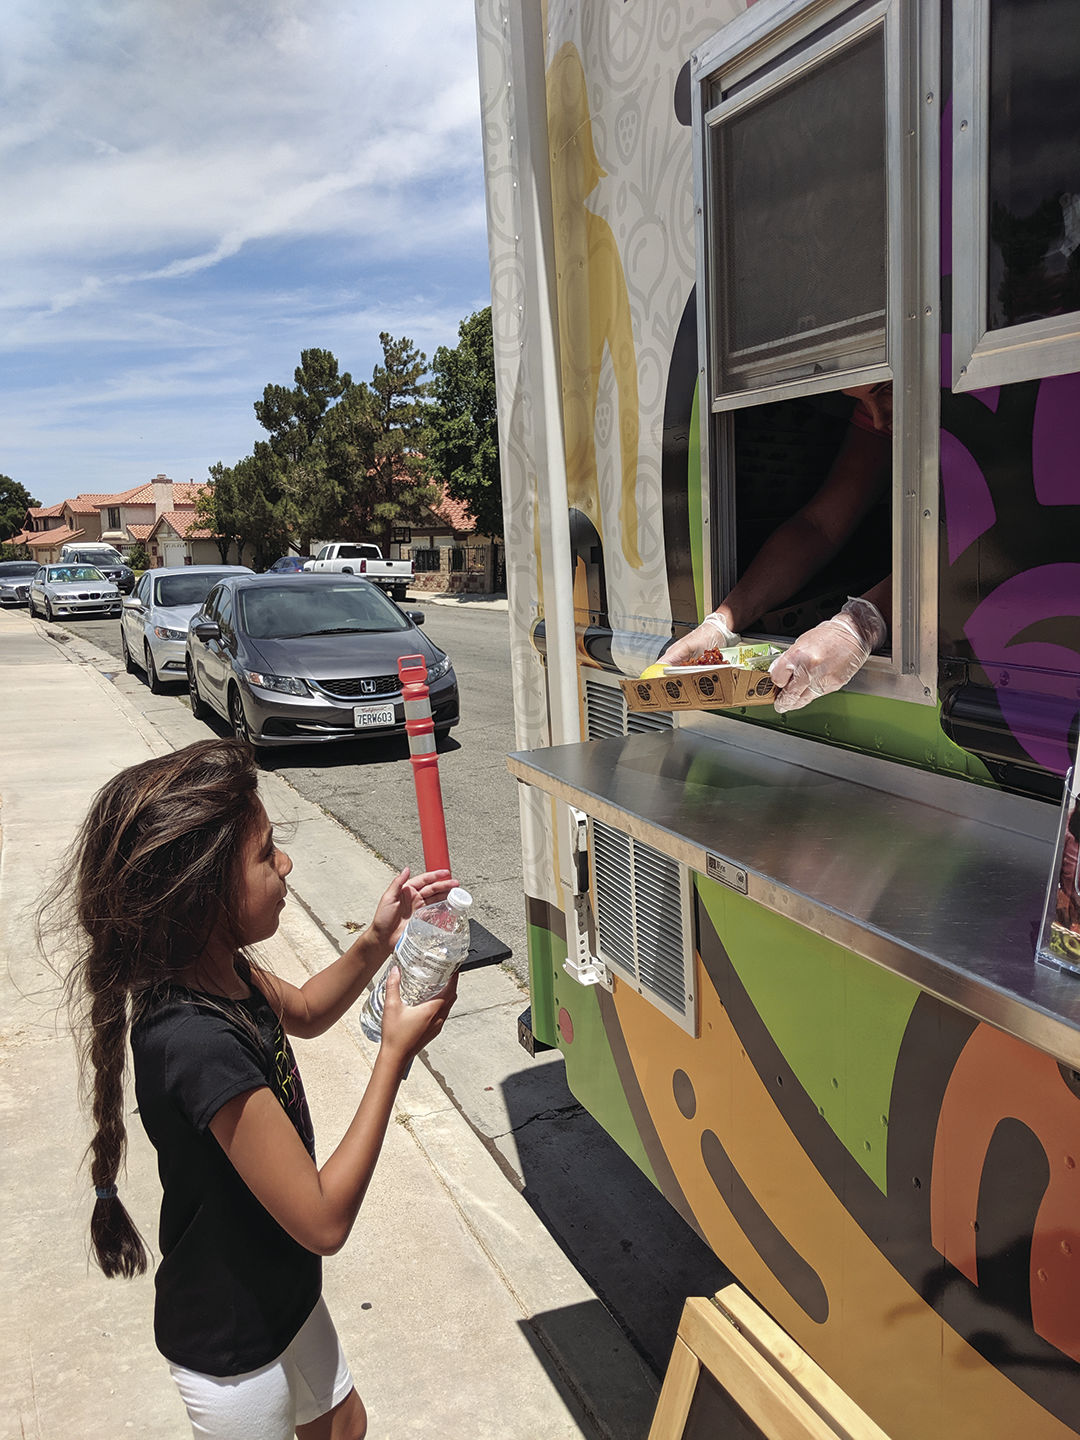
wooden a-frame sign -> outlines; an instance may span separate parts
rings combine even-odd
[[[887,1436],[816,1363],[735,1284],[710,1299],[693,1297],[686,1302],[648,1440],[888,1440]]]

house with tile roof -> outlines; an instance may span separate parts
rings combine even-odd
[[[428,508],[424,522],[395,532],[400,555],[413,561],[415,589],[456,593],[491,593],[505,587],[505,564],[502,538],[478,534],[476,520],[465,502],[449,496],[444,487],[441,499]]]
[[[167,526],[170,539],[186,538],[194,525],[195,498],[206,487],[196,482],[175,482],[161,473],[148,482],[125,491],[113,493],[82,493],[50,507],[36,507],[27,511],[22,531],[8,543],[27,546],[33,556],[45,563],[59,559],[62,545],[75,541],[110,544],[125,554],[138,542],[146,545],[155,564],[192,563],[190,545],[179,552],[185,558],[165,560],[164,536],[153,550],[149,542],[160,517],[167,515],[176,517],[175,525]],[[214,545],[213,562],[220,559]],[[202,536],[191,536],[197,542]]]
[[[60,545],[76,537],[66,522],[63,512],[64,501],[50,506],[38,506],[29,508],[24,516],[22,529],[7,541],[6,545],[27,547],[32,558],[46,562],[58,554]]]
[[[221,553],[213,531],[198,521],[193,504],[168,511],[158,516],[150,528],[146,543],[152,567],[223,563]],[[244,563],[236,557],[236,547],[233,543],[226,563]]]

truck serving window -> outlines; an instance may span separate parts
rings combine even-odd
[[[937,354],[936,290],[926,255],[937,217],[937,177],[931,156],[936,136],[936,79],[924,95],[924,82],[936,64],[937,28],[931,16],[932,46],[919,36],[929,10],[892,0],[761,0],[700,47],[692,58],[698,239],[698,319],[709,501],[706,525],[713,565],[711,604],[730,599],[741,633],[789,641],[837,611],[848,597],[873,593],[889,625],[889,639],[852,686],[926,701],[933,693],[932,629],[936,496],[936,379],[923,359]]]
[[[954,192],[952,235],[954,331],[951,379],[955,390],[967,390],[1073,371],[1080,327],[1080,27],[1075,0],[954,0],[954,95],[952,125]]]

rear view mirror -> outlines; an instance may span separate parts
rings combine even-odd
[[[218,624],[213,622],[202,622],[191,627],[191,633],[204,642],[221,638],[221,633]]]
[[[408,610],[404,612],[406,616],[411,622],[417,626],[422,626],[425,622],[425,617],[424,613],[416,610]]]
[[[122,602],[122,608],[129,610],[136,610],[141,611],[144,607],[141,599],[134,596],[128,596]]]

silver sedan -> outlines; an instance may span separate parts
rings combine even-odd
[[[122,653],[128,672],[141,667],[151,691],[158,693],[168,681],[185,682],[185,648],[188,624],[216,584],[226,575],[253,573],[246,567],[215,565],[159,568],[146,571],[139,580],[132,595],[123,600],[120,629]]]
[[[26,606],[28,602],[28,592],[31,579],[39,567],[34,561],[0,561],[0,607]]]
[[[117,586],[104,578],[96,568],[88,565],[69,563],[39,567],[30,584],[28,603],[31,616],[43,615],[49,621],[80,614],[100,614],[120,616],[121,596]]]

